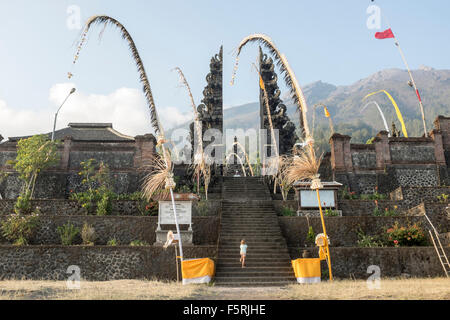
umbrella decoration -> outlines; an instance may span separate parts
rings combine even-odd
[[[392,96],[385,90],[381,90],[379,91],[373,92],[367,95],[363,98],[363,101],[368,98],[374,95],[381,93],[383,93],[388,97],[392,104],[395,109],[397,117],[401,124],[402,128],[403,135],[406,137],[408,137],[408,135],[404,121],[402,115],[398,106],[396,102]]]

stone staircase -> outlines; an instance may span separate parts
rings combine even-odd
[[[216,285],[237,287],[248,286],[279,286],[296,283],[291,264],[287,246],[278,223],[277,216],[273,208],[269,191],[263,182],[262,178],[251,177],[229,178],[224,176],[223,192],[224,200],[222,210],[221,228],[219,238],[219,251],[215,279]],[[246,262],[246,268],[242,268],[240,262],[240,242],[243,238],[247,241],[248,246]]]

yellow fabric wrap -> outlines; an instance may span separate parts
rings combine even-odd
[[[326,255],[324,247],[320,246],[319,249],[319,259],[322,260],[326,260]]]
[[[182,275],[183,279],[189,279],[203,277],[208,276],[213,277],[215,273],[215,268],[214,261],[208,258],[202,258],[200,259],[184,260],[181,265],[182,269]]]
[[[294,271],[296,279],[297,278],[310,278],[321,277],[321,268],[320,263],[321,259],[317,258],[307,258],[305,259],[301,259],[293,260],[291,261]]]

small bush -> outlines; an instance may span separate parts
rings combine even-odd
[[[13,214],[5,221],[1,223],[2,234],[7,240],[12,241],[14,245],[27,245],[34,232],[39,224],[39,218],[38,214],[33,213],[33,214],[25,216],[17,214]]]
[[[281,215],[284,216],[294,216],[296,215],[295,211],[290,208],[286,207],[283,207],[281,211]]]
[[[357,243],[359,247],[384,247],[383,241],[378,238],[380,237],[376,236],[373,236],[367,235],[360,229],[357,231],[358,237]]]
[[[24,214],[29,214],[31,211],[31,190],[29,190],[19,195],[14,206],[14,212],[19,215]]]
[[[198,201],[197,206],[197,211],[199,216],[207,216],[209,212],[208,203],[207,201]]]
[[[396,247],[405,246],[422,246],[427,245],[427,240],[424,232],[420,226],[416,223],[406,226],[400,226],[398,221],[391,227],[386,229],[385,237],[387,245]]]
[[[336,210],[330,209],[332,208],[328,208],[326,209],[325,210],[325,216],[330,217],[339,216],[339,212]]]
[[[447,203],[448,201],[449,195],[447,194],[442,194],[438,196],[437,195],[437,199],[438,199],[440,203]]]
[[[66,224],[57,228],[57,231],[60,236],[62,245],[72,245],[75,239],[79,234],[80,232],[79,228],[75,227],[73,224],[69,223]]]
[[[116,238],[113,238],[111,239],[107,242],[108,247],[109,246],[117,246],[118,244],[118,240],[117,242]]]
[[[149,244],[147,242],[140,240],[134,240],[130,242],[130,246],[148,246]]]
[[[97,203],[97,207],[96,214],[99,216],[105,216],[111,213],[112,209],[112,199],[113,197],[112,192],[103,187],[101,187],[98,191],[100,195],[100,199]]]
[[[157,216],[159,211],[159,206],[157,201],[151,201],[153,200],[148,201],[142,200],[141,201],[138,206],[138,209],[142,216]]]
[[[97,237],[95,230],[92,226],[86,223],[85,222],[81,231],[81,236],[83,243],[83,245],[94,245],[95,241]]]
[[[305,242],[306,245],[314,246],[315,242],[315,238],[316,236],[312,227],[313,226],[309,226],[309,227]]]

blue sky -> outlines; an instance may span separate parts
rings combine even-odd
[[[51,115],[63,93],[51,93],[56,87],[66,90],[70,82],[76,86],[78,92],[86,97],[111,95],[121,88],[140,89],[136,70],[125,43],[115,28],[107,27],[100,43],[98,37],[101,27],[92,28],[89,41],[82,51],[78,62],[73,71],[71,65],[80,30],[70,30],[66,24],[68,17],[67,8],[71,5],[80,6],[82,23],[93,14],[108,14],[122,22],[134,38],[146,68],[158,108],[164,113],[174,109],[186,114],[191,110],[185,90],[179,87],[178,77],[172,69],[177,66],[183,70],[191,86],[196,102],[200,103],[211,56],[224,46],[224,105],[231,106],[258,100],[258,83],[256,74],[251,69],[251,62],[257,61],[257,45],[247,46],[243,51],[236,82],[233,87],[229,86],[234,60],[232,53],[242,38],[252,33],[264,33],[269,35],[289,61],[301,85],[320,80],[338,85],[350,84],[384,68],[404,68],[392,39],[376,40],[374,34],[377,30],[370,30],[366,27],[368,0],[347,0],[337,1],[325,0],[305,1],[301,0],[259,1],[178,0],[156,1],[131,0],[127,1],[109,0],[72,1],[58,0],[18,0],[12,1],[0,0],[0,100],[9,113],[3,112],[3,126],[6,121],[5,116],[14,112],[47,112]],[[450,1],[381,0],[373,2],[382,8],[382,14],[388,17],[394,32],[397,36],[413,69],[426,65],[441,69],[450,69],[450,18]],[[68,81],[66,75],[71,69],[75,77]],[[13,129],[3,129],[0,118],[0,134]],[[18,127],[26,131],[24,119]],[[98,122],[103,121],[102,114],[97,114]],[[382,29],[388,28],[384,19]]]

